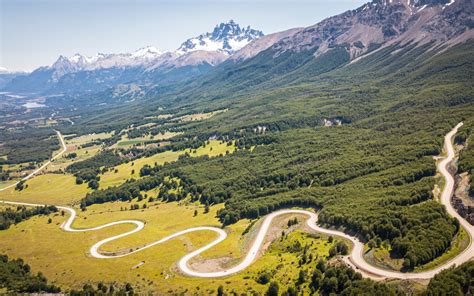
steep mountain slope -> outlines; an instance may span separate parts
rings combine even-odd
[[[473,2],[469,0],[458,0],[454,2],[440,1],[429,1],[413,3],[407,0],[380,1],[375,0],[357,9],[327,19],[313,26],[301,30],[281,40],[259,54],[236,65],[223,64],[216,70],[190,84],[188,89],[203,88],[202,95],[196,95],[195,89],[191,97],[181,89],[179,95],[174,98],[184,102],[222,98],[226,92],[240,92],[252,87],[270,89],[280,85],[286,85],[302,79],[318,76],[348,64],[360,61],[376,52],[397,56],[404,52],[417,51],[419,55],[426,52],[439,53],[472,38],[474,33],[472,24]]]
[[[303,28],[294,28],[284,31],[266,35],[255,40],[239,50],[230,56],[229,59],[230,60],[238,62],[251,58],[255,56],[262,51],[267,49],[277,42],[285,38],[294,34]]]
[[[138,50],[132,53],[110,54],[98,54],[90,57],[79,54],[70,57],[60,56],[51,66],[41,67],[32,72],[30,75],[16,79],[6,86],[6,90],[26,93],[30,92],[39,93],[46,91],[57,92],[72,92],[93,91],[112,86],[118,83],[125,82],[135,78],[144,68],[160,61],[160,57],[164,58],[169,56],[153,47],[146,47]]]
[[[329,18],[316,25],[306,28],[300,32],[274,45],[275,55],[277,56],[287,51],[300,52],[306,50],[315,50],[315,56],[321,55],[338,46],[346,47],[352,59],[365,54],[375,47],[384,47],[397,43],[406,44],[412,42],[416,42],[421,45],[434,41],[433,46],[440,45],[450,39],[449,46],[454,45],[471,37],[473,5],[472,1],[460,0],[456,1],[442,0],[423,1],[401,0],[377,0],[366,4],[356,10],[348,11],[340,15]]]
[[[129,101],[136,100],[134,108],[140,109],[140,104],[146,102],[148,109],[139,113],[142,114],[154,109],[149,104],[171,108],[205,109],[226,107],[254,93],[270,92],[279,87],[286,87],[311,81],[326,82],[356,69],[361,77],[372,78],[374,74],[386,77],[395,77],[406,69],[414,71],[437,55],[468,40],[473,33],[472,24],[469,20],[473,7],[472,0],[459,0],[452,2],[438,1],[418,2],[401,0],[383,1],[376,0],[366,4],[359,8],[327,19],[309,28],[289,30],[255,40],[216,67],[213,66],[215,56],[204,51],[193,51],[176,59],[178,61],[189,58],[194,54],[208,56],[209,61],[195,67],[176,67],[171,63],[164,63],[147,73],[150,84],[140,86],[140,92],[129,92],[130,87],[121,87],[95,95],[93,101],[89,95],[86,100],[78,97],[79,107],[87,104],[96,105],[102,101],[110,103],[116,98],[120,98],[118,103],[127,102],[125,109],[130,108]],[[382,33],[392,27],[396,34]],[[353,29],[362,27],[369,28],[368,32]],[[429,13],[430,19],[425,19],[425,13]],[[405,25],[408,19],[411,26]],[[161,78],[153,80],[153,76]]]

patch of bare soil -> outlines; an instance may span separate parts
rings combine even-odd
[[[470,183],[470,179],[471,179],[468,173],[464,171],[464,173],[459,174],[457,180],[457,186],[455,192],[455,196],[461,198],[465,206],[474,206],[474,201],[473,199],[469,197],[469,189],[471,185]]]
[[[216,258],[203,259],[199,258],[190,263],[191,268],[202,272],[221,271],[237,264],[248,252],[254,241],[255,237],[259,230],[263,219],[260,219],[252,228],[250,231],[241,238],[242,252],[240,257],[227,256]],[[273,241],[281,237],[284,232],[285,235],[299,228],[309,232],[312,230],[306,225],[307,216],[299,214],[289,214],[287,215],[279,216],[274,219],[265,237],[262,247],[259,252],[259,257],[263,255],[270,246]],[[292,219],[297,218],[298,223],[289,227],[288,226],[288,220]]]
[[[220,271],[224,270],[226,265],[230,265],[236,261],[235,258],[229,257],[231,256],[225,256],[227,257],[214,258],[201,260],[193,262],[190,265],[191,268],[195,270],[199,270],[201,272],[211,272]]]

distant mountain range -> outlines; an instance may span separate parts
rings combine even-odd
[[[93,56],[85,56],[78,53],[71,57],[60,56],[51,66],[40,67],[27,76],[16,79],[6,86],[6,90],[10,91],[38,93],[56,93],[84,91],[98,91],[114,85],[131,81],[147,82],[162,79],[164,74],[180,68],[188,67],[187,72],[192,73],[200,73],[211,67],[219,64],[230,56],[249,43],[263,36],[263,33],[250,27],[242,28],[232,20],[228,22],[217,25],[211,33],[206,33],[187,40],[175,51],[162,51],[152,46],[143,47],[131,53],[108,54],[100,53]],[[78,86],[78,78],[83,86]]]
[[[2,67],[0,67],[0,89],[1,89],[8,85],[11,81],[17,77],[24,76],[25,76],[29,73],[25,72],[17,71],[12,71],[6,68]]]
[[[319,23],[305,28],[297,28],[264,36],[262,32],[249,27],[243,28],[232,20],[218,25],[212,31],[187,40],[175,51],[162,51],[150,46],[139,49],[133,53],[111,54],[99,54],[89,57],[78,54],[71,57],[60,56],[53,65],[39,68],[28,75],[14,78],[2,90],[24,93],[48,94],[95,93],[112,88],[111,93],[129,93],[130,85],[141,95],[151,90],[167,88],[171,85],[200,76],[216,68],[233,67],[232,73],[237,73],[240,67],[257,63],[262,67],[272,65],[272,71],[262,73],[256,82],[265,80],[299,65],[296,61],[283,60],[279,62],[279,58],[292,53],[312,53],[311,57],[318,66],[309,70],[320,73],[365,57],[391,46],[400,48],[409,44],[419,46],[428,45],[432,51],[441,51],[472,38],[473,34],[473,0],[375,0],[360,7],[326,19]],[[288,65],[276,67],[280,62]],[[256,56],[266,56],[260,59]]]

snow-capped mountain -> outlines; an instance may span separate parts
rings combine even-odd
[[[194,51],[210,51],[222,53],[227,55],[231,55],[235,52],[242,48],[252,41],[261,37],[264,35],[261,31],[253,29],[249,26],[245,28],[242,28],[232,20],[228,22],[219,24],[214,28],[213,32],[209,32],[187,40],[177,49],[178,53],[183,54]]]
[[[91,56],[86,56],[78,53],[70,57],[61,55],[52,65],[38,68],[29,75],[11,81],[5,89],[10,91],[40,93],[56,93],[85,91],[90,92],[101,90],[122,83],[133,82],[168,81],[169,77],[163,78],[164,75],[182,78],[189,74],[198,75],[223,62],[232,54],[251,42],[263,36],[262,32],[249,27],[243,28],[232,20],[231,21],[217,25],[211,33],[206,33],[186,41],[175,51],[162,51],[152,46],[144,47],[130,53],[107,54],[101,53]],[[179,71],[179,75],[166,73]]]
[[[242,28],[232,20],[228,22],[217,25],[211,33],[206,33],[197,37],[191,38],[184,42],[176,51],[170,52],[161,51],[152,46],[143,47],[131,53],[107,54],[100,53],[93,56],[85,56],[80,54],[76,54],[71,57],[60,56],[57,61],[50,66],[42,69],[53,70],[52,81],[57,81],[63,76],[67,74],[83,71],[91,71],[103,69],[130,67],[142,67],[148,69],[148,71],[157,69],[164,65],[168,68],[175,66],[175,67],[192,66],[206,63],[210,65],[214,66],[225,60],[225,56],[230,55],[239,50],[252,41],[262,36],[262,32],[248,27]],[[203,53],[195,53],[200,50]],[[185,62],[189,60],[189,64]]]
[[[45,68],[54,70],[52,78],[56,81],[66,74],[82,71],[91,71],[101,69],[132,67],[143,67],[150,66],[160,58],[165,53],[152,46],[148,46],[139,49],[131,53],[107,54],[99,53],[93,56],[85,56],[78,53],[71,57],[60,56],[54,64]]]
[[[78,54],[68,58],[61,55],[52,66],[42,67],[27,75],[13,79],[3,90],[47,94],[96,92],[115,87],[120,84],[132,84],[160,89],[166,89],[174,83],[181,82],[212,70],[216,66],[227,60],[229,68],[257,56],[261,51],[269,51],[260,58],[283,59],[295,52],[311,52],[315,59],[326,59],[332,55],[337,55],[334,61],[342,63],[355,61],[392,45],[402,47],[408,44],[429,45],[433,48],[446,48],[460,43],[473,37],[472,20],[474,5],[472,0],[373,0],[357,8],[326,19],[314,25],[304,28],[297,28],[269,35],[264,37],[262,32],[248,27],[243,28],[233,21],[219,24],[212,31],[187,40],[177,50],[164,52],[152,47],[145,47],[131,53],[113,54],[99,54],[90,57]],[[287,66],[280,68],[287,70]],[[326,61],[320,63],[327,65]]]

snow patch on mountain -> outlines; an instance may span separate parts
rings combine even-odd
[[[242,48],[252,41],[261,37],[264,35],[261,31],[253,29],[250,26],[242,28],[232,20],[228,22],[219,24],[214,28],[213,32],[209,32],[187,40],[179,47],[177,51],[179,54],[183,54],[194,51],[213,51],[225,54],[230,55]]]
[[[169,67],[174,67],[185,66],[187,62],[193,65],[197,65],[207,63],[211,65],[215,65],[226,59],[226,57],[241,49],[251,42],[263,36],[262,32],[251,28],[250,26],[242,28],[232,20],[228,22],[217,25],[212,32],[203,34],[197,37],[188,39],[175,51],[168,52],[160,50],[152,46],[147,46],[130,53],[107,54],[99,53],[93,56],[86,56],[78,53],[70,57],[60,56],[52,66],[40,68],[53,71],[52,77],[53,81],[57,81],[64,75],[81,71],[90,71],[113,68],[138,67],[144,67],[148,72],[164,66]]]
[[[56,62],[48,68],[54,70],[53,79],[57,80],[64,75],[68,73],[72,73],[80,71],[91,71],[100,69],[147,66],[151,66],[156,61],[165,53],[152,46],[148,46],[139,49],[131,53],[107,54],[99,53],[93,56],[86,56],[78,53],[70,57],[60,56]]]

